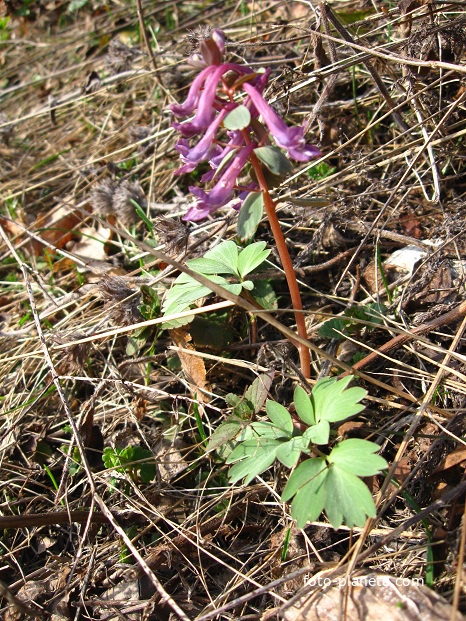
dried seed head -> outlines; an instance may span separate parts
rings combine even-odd
[[[187,45],[186,54],[191,55],[200,52],[200,43],[205,40],[211,38],[212,32],[212,28],[208,26],[200,26],[193,30],[189,29],[187,34],[185,38]]]
[[[130,224],[137,221],[137,216],[135,211],[135,207],[132,201],[138,204],[141,208],[145,208],[148,205],[143,191],[139,183],[125,180],[119,186],[116,190],[113,196],[113,211],[120,219],[125,224]]]
[[[69,345],[66,349],[60,350],[60,362],[58,368],[61,374],[71,374],[79,373],[84,367],[89,356],[90,349],[92,344],[91,342],[79,343],[73,344],[73,341],[78,341],[86,337],[87,335],[81,332],[76,332],[72,334],[55,334],[53,337],[54,342],[58,344],[65,344]]]
[[[186,250],[190,233],[188,227],[183,222],[165,216],[161,216],[155,219],[155,229],[159,238],[159,240],[166,244],[165,251],[169,256],[174,256]]]
[[[118,187],[118,183],[114,180],[109,178],[103,180],[92,189],[90,196],[90,202],[95,212],[100,215],[108,215],[114,213],[113,204],[113,200],[114,194]]]
[[[124,181],[120,183],[117,181],[109,178],[102,181],[93,188],[89,199],[95,213],[102,216],[111,215],[115,215],[126,225],[131,224],[137,221],[137,217],[133,200],[144,209],[148,205],[143,191],[138,182]]]
[[[131,48],[118,39],[115,39],[109,44],[108,51],[104,61],[107,72],[111,75],[114,75],[131,69],[134,61],[141,53],[137,48]]]
[[[99,292],[105,303],[104,308],[108,313],[109,319],[115,326],[125,326],[134,324],[143,320],[142,315],[138,308],[140,301],[140,293],[129,287],[124,279],[118,276],[113,276],[105,275],[98,283]]]

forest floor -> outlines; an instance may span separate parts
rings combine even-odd
[[[0,404],[0,590],[2,619],[144,620],[365,619],[460,619],[466,608],[465,546],[466,542],[466,302],[466,9],[460,0],[333,0],[321,6],[312,2],[220,0],[216,2],[102,0],[0,1]],[[265,97],[289,125],[305,125],[307,141],[321,149],[322,156],[309,162],[293,162],[294,169],[272,192],[298,280],[311,352],[311,379],[302,376],[297,348],[288,338],[296,325],[286,281],[266,216],[247,241],[264,241],[271,252],[261,278],[261,302],[270,314],[251,313],[247,295],[236,303],[216,292],[197,300],[194,320],[177,328],[164,326],[160,309],[181,268],[227,240],[238,241],[238,211],[224,207],[198,223],[181,220],[193,201],[189,186],[203,186],[199,173],[175,175],[180,162],[170,105],[184,101],[197,71],[186,62],[199,26],[224,29],[227,61],[272,69]],[[376,442],[389,468],[363,480],[374,500],[378,516],[356,525],[333,527],[327,510],[299,530],[281,496],[291,471],[278,461],[249,482],[229,480],[225,457],[240,437],[229,431],[211,438],[225,420],[264,421],[266,397],[292,409],[296,386],[310,390],[318,379],[349,373],[366,392],[363,411],[332,427],[332,443],[355,437]]]

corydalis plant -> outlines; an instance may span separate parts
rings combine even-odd
[[[213,186],[209,191],[193,186],[189,188],[197,200],[184,217],[187,221],[198,221],[226,205],[239,209],[246,198],[253,193],[260,197],[273,233],[289,287],[299,336],[307,338],[298,284],[269,190],[271,185],[290,172],[292,167],[288,158],[303,162],[319,156],[320,150],[305,141],[303,126],[289,127],[262,96],[270,74],[270,69],[257,73],[246,65],[224,62],[225,37],[221,29],[201,32],[198,49],[191,57],[191,62],[202,70],[193,81],[185,101],[171,106],[172,113],[178,118],[193,116],[187,120],[172,124],[182,135],[176,146],[183,163],[176,173],[190,173],[202,162],[208,162],[211,168],[201,179],[202,183],[212,182]],[[310,374],[310,357],[308,348],[299,344],[302,372],[307,378]],[[249,163],[251,171],[251,182],[241,188],[237,181]]]
[[[262,149],[256,154],[254,150],[271,145],[271,139],[279,147],[287,151],[287,156],[298,161],[307,161],[320,155],[319,149],[305,142],[304,127],[288,127],[284,121],[265,100],[262,94],[269,78],[270,68],[259,74],[247,66],[234,63],[224,63],[225,39],[222,30],[214,30],[209,34],[204,32],[199,44],[199,52],[191,56],[191,62],[202,69],[191,85],[187,98],[184,103],[170,106],[172,113],[179,118],[195,114],[190,120],[172,123],[182,135],[176,146],[183,163],[176,174],[192,172],[201,162],[208,161],[211,169],[200,181],[216,181],[209,193],[196,187],[189,187],[198,200],[183,219],[194,221],[200,220],[235,199],[235,189],[239,192],[232,206],[239,207],[246,194],[261,185],[258,178],[243,192],[235,185],[247,162],[254,163],[252,158],[256,155],[274,174],[281,169],[286,173],[291,169],[275,151],[275,165],[269,161],[273,156]]]

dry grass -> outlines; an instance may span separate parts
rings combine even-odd
[[[434,563],[434,589],[463,610],[465,387],[464,298],[466,191],[466,62],[466,16],[461,2],[399,2],[400,6],[360,0],[332,1],[317,14],[308,4],[295,2],[139,2],[153,54],[139,38],[140,19],[134,3],[89,1],[81,11],[67,14],[68,2],[36,3],[36,13],[28,18],[10,17],[0,49],[2,72],[0,98],[0,173],[2,192],[0,256],[1,304],[0,372],[2,402],[0,465],[2,527],[0,580],[6,584],[3,618],[15,621],[33,613],[44,619],[258,619],[269,610],[271,619],[312,574],[327,568],[335,578],[357,568],[375,569],[398,576],[425,578]],[[360,369],[360,382],[369,392],[366,411],[342,432],[377,439],[391,467],[388,477],[373,482],[380,515],[364,529],[334,531],[325,521],[292,533],[285,560],[281,556],[291,517],[279,499],[286,475],[277,467],[249,486],[229,487],[223,462],[205,453],[198,422],[208,436],[227,415],[226,394],[242,394],[261,370],[276,370],[271,396],[288,406],[297,381],[296,353],[272,324],[258,319],[258,344],[251,343],[248,314],[226,302],[213,307],[228,318],[218,334],[201,341],[211,315],[204,309],[192,343],[160,329],[154,320],[142,330],[141,300],[146,303],[148,285],[161,296],[177,274],[169,263],[201,254],[220,240],[235,238],[236,216],[226,211],[187,230],[178,223],[189,202],[188,179],[172,175],[179,163],[168,105],[182,98],[194,73],[184,62],[187,30],[205,24],[225,28],[230,56],[273,69],[269,98],[291,122],[307,122],[310,139],[322,147],[323,159],[301,167],[276,192],[281,218],[300,280],[307,316],[314,377],[338,373],[334,355],[350,365],[398,335],[410,333]],[[102,446],[125,447],[141,446],[155,456],[158,477],[149,485],[102,467]],[[371,331],[356,316],[350,337],[342,342],[321,337],[318,330],[324,320],[373,302],[386,306],[384,322]],[[396,250],[411,245],[424,253],[411,274],[382,263]],[[281,308],[274,314],[285,329],[293,325],[285,283],[278,268],[271,275]],[[136,197],[155,226],[153,232],[136,217],[127,196]],[[273,244],[266,221],[256,236]],[[165,266],[154,248],[155,242],[171,257]],[[76,464],[80,450],[88,459]]]

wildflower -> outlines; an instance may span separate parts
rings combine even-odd
[[[220,125],[224,119],[228,112],[225,108],[217,116],[211,124],[202,138],[194,148],[190,149],[187,139],[180,139],[176,146],[184,165],[177,170],[176,174],[192,172],[201,161],[209,160],[221,150],[219,146],[214,144],[213,141]]]
[[[236,181],[241,171],[256,145],[251,143],[239,151],[232,159],[230,164],[218,181],[212,190],[208,193],[199,188],[191,186],[188,190],[197,197],[197,201],[195,205],[191,207],[183,219],[191,221],[196,221],[201,220],[221,207],[231,200]]]
[[[179,118],[194,114],[194,118],[181,122],[174,122],[172,126],[183,135],[176,147],[184,164],[177,170],[177,174],[192,172],[200,162],[208,161],[211,169],[203,174],[200,182],[205,183],[213,181],[219,177],[214,187],[208,192],[196,187],[189,188],[197,200],[182,219],[190,221],[201,220],[221,207],[227,205],[239,209],[246,195],[245,188],[235,197],[237,180],[255,148],[270,144],[270,136],[274,139],[277,146],[287,151],[289,157],[298,161],[306,161],[321,154],[318,148],[306,143],[303,127],[289,127],[264,99],[262,95],[270,75],[270,68],[261,73],[254,73],[251,68],[234,63],[221,63],[225,48],[225,38],[223,32],[218,30],[210,31],[205,29],[191,35],[192,43],[197,43],[192,49],[191,59],[203,68],[192,84],[185,103],[170,106],[173,114]],[[228,114],[240,106],[236,97],[241,90],[248,96],[242,106],[248,108],[250,116],[242,110],[227,123]],[[229,142],[222,142],[216,138],[224,124]],[[201,134],[198,144],[192,145],[190,139]],[[284,165],[282,176],[290,171]],[[252,186],[257,191],[257,183]],[[261,115],[263,123],[258,120]]]
[[[189,90],[187,98],[183,104],[172,104],[170,107],[171,112],[177,117],[182,117],[187,116],[193,113],[198,103],[202,87],[208,76],[215,71],[215,66],[210,66],[204,69],[194,80]]]
[[[195,117],[190,121],[186,121],[182,123],[173,122],[173,127],[181,133],[185,137],[191,137],[207,130],[215,117],[215,102],[220,107],[226,106],[229,102],[220,99],[216,102],[217,89],[219,81],[223,75],[229,71],[234,71],[241,74],[249,72],[235,64],[231,63],[207,68],[214,70],[206,74],[206,79],[201,81],[197,86],[198,92],[203,85],[204,87],[198,97],[193,93],[189,92],[188,99],[191,94],[192,100],[196,99],[197,107],[197,111]],[[179,106],[175,111],[180,112]],[[200,73],[201,76],[206,70]],[[171,110],[174,111],[172,105]]]
[[[262,117],[277,145],[287,151],[290,157],[298,161],[307,161],[312,158],[320,156],[321,153],[319,149],[305,142],[303,127],[288,127],[283,120],[264,99],[260,93],[255,88],[246,82],[243,87],[257,110]]]

